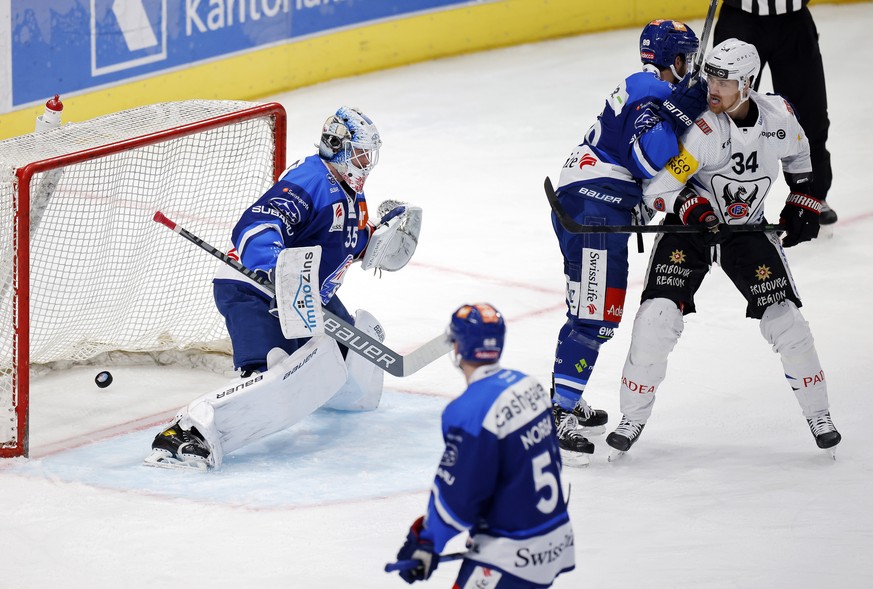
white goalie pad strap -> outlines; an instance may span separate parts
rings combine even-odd
[[[323,405],[343,386],[349,376],[337,343],[326,336],[317,336],[265,372],[244,379],[234,378],[220,389],[210,392],[189,404],[180,425],[186,429],[195,426],[203,434],[211,452],[210,461],[215,468],[220,468],[224,455],[294,425]]]
[[[345,383],[336,394],[324,405],[329,408],[348,411],[368,411],[376,409],[379,405],[382,395],[384,379],[384,371],[358,354],[348,353],[346,359],[348,377]],[[378,320],[367,311],[360,309],[356,311],[354,326],[384,343],[385,336],[384,331]]]
[[[417,246],[422,220],[422,208],[403,204],[405,211],[389,221],[380,225],[371,236],[362,260],[362,268],[366,270],[376,268],[388,271],[396,271],[404,267],[411,259]]]
[[[322,306],[319,290],[319,272],[321,253],[321,246],[289,248],[282,251],[278,257],[275,273],[275,288],[276,300],[282,332],[287,339],[310,337],[324,333]]]

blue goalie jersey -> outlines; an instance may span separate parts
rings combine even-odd
[[[652,178],[679,150],[677,137],[670,125],[663,123],[656,111],[674,89],[673,85],[660,79],[654,66],[644,66],[644,71],[635,73],[623,80],[607,99],[603,110],[586,135],[584,142],[573,150],[563,167],[559,181],[558,193],[574,194],[617,208],[629,210],[639,204],[642,198],[641,181]]]
[[[561,461],[556,437],[549,394],[535,379],[520,372],[500,368],[496,365],[487,365],[477,369],[467,390],[444,410],[442,421],[445,450],[436,475],[421,536],[433,541],[436,550],[442,551],[449,539],[468,530],[473,542],[466,558],[479,564],[525,580],[535,585],[548,586],[561,573],[575,567],[574,538],[566,507],[566,499],[561,480]]]
[[[318,155],[313,155],[291,165],[273,186],[244,212],[232,232],[231,238],[238,258],[248,269],[269,271],[275,266],[282,249],[320,245],[322,249],[319,279],[322,302],[326,304],[342,283],[347,269],[364,251],[372,228],[369,224],[365,194],[348,195]],[[256,283],[228,267],[219,268],[215,281],[239,283],[260,291],[269,299],[273,295]]]

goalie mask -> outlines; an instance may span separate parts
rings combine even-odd
[[[675,69],[674,62],[676,56],[681,55],[687,64],[687,73],[692,73],[694,57],[699,48],[699,41],[696,35],[689,26],[679,21],[671,20],[654,20],[644,27],[640,37],[640,57],[643,64],[652,64],[661,69],[670,69],[676,79],[680,80],[684,77],[679,75]]]
[[[357,193],[362,192],[366,178],[378,162],[379,150],[382,144],[379,133],[372,121],[358,109],[343,106],[327,119],[324,124],[319,145],[319,155],[333,166],[347,184]]]
[[[458,344],[454,364],[459,365],[461,359],[471,362],[484,364],[497,362],[502,353],[505,335],[505,323],[503,317],[492,305],[485,303],[464,305],[457,309],[453,315],[447,333],[450,342]]]
[[[748,99],[752,84],[757,77],[761,67],[760,59],[756,48],[751,44],[732,38],[724,41],[716,46],[707,54],[703,69],[703,74],[708,77],[737,81],[740,94],[740,100],[738,105]]]

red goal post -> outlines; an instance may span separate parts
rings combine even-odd
[[[218,263],[151,221],[158,209],[191,226],[212,243],[228,245],[232,228],[241,212],[275,182],[285,167],[286,114],[280,103],[198,100],[145,106],[0,142],[0,457],[27,456],[29,447],[30,368],[35,365],[60,366],[83,362],[113,351],[163,354],[176,350],[229,351],[226,328],[212,301],[212,276]]]

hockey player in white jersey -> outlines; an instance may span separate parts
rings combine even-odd
[[[803,192],[811,178],[809,145],[790,104],[780,96],[758,94],[750,88],[760,69],[760,61],[753,45],[729,38],[712,49],[706,58],[703,73],[708,79],[709,109],[698,118],[682,142],[680,152],[644,187],[644,199],[654,208],[668,213],[663,224],[699,225],[700,234],[660,233],[650,259],[641,305],[633,324],[632,341],[623,371],[620,395],[623,416],[618,428],[607,436],[607,443],[614,448],[613,457],[628,450],[637,441],[652,412],[656,391],[666,375],[667,358],[683,331],[683,315],[695,312],[694,296],[713,263],[718,263],[747,301],[746,316],[760,320],[760,332],[780,356],[786,378],[797,399],[819,448],[832,450],[842,440],[830,417],[826,376],[820,364],[810,329],[799,309],[801,304],[783,249],[817,237],[821,202]],[[790,191],[780,215],[780,223],[787,228],[782,241],[772,232],[730,232],[735,225],[764,222],[764,202],[781,169]]]
[[[243,212],[231,235],[235,255],[244,266],[274,283],[276,294],[228,266],[221,266],[214,280],[215,303],[224,317],[233,347],[234,365],[241,375],[220,388],[194,400],[180,412],[174,423],[156,435],[146,465],[204,470],[221,466],[224,455],[296,423],[323,405],[342,410],[372,410],[380,404],[384,372],[324,334],[322,307],[382,341],[385,333],[376,318],[360,309],[353,318],[336,294],[350,265],[360,261],[363,269],[398,270],[407,264],[416,248],[422,209],[389,200],[379,206],[379,222],[370,222],[363,184],[377,162],[382,139],[373,122],[357,108],[341,107],[324,122],[316,153],[291,165],[273,186]]]
[[[705,84],[691,85],[694,58],[699,48],[699,40],[691,28],[679,21],[658,19],[646,25],[640,35],[639,50],[643,69],[623,79],[603,103],[603,109],[581,143],[573,149],[562,168],[556,194],[561,205],[577,223],[592,225],[627,225],[634,216],[646,223],[651,215],[641,205],[642,197],[641,180],[650,178],[678,153],[678,141],[706,106]],[[552,222],[562,255],[566,282],[566,318],[558,333],[553,372],[554,412],[564,463],[571,466],[586,466],[595,446],[585,436],[589,433],[603,433],[608,419],[606,411],[590,407],[583,395],[599,357],[601,346],[610,340],[621,322],[628,281],[628,235],[615,233],[577,234],[566,230],[553,213]]]
[[[465,531],[470,533],[470,544],[454,585],[455,589],[532,589],[549,587],[557,576],[575,568],[574,535],[566,508],[567,497],[561,481],[561,456],[553,425],[550,395],[534,378],[517,371],[501,368],[498,363],[504,346],[505,324],[499,312],[489,304],[462,305],[453,315],[447,332],[454,346],[453,359],[469,384],[465,392],[447,406],[441,419],[445,450],[434,480],[426,514],[414,522],[397,557],[401,577],[409,583],[429,578],[439,563],[440,553],[448,541]]]

